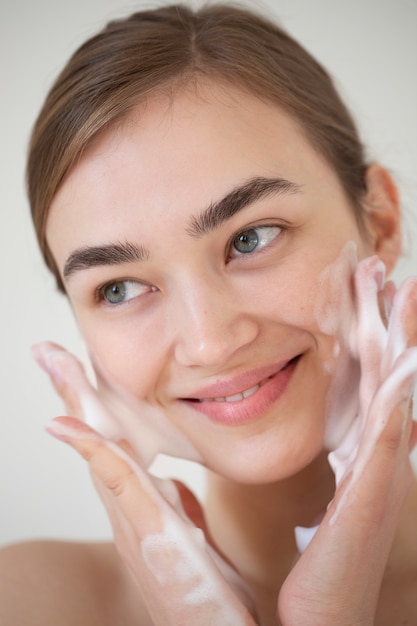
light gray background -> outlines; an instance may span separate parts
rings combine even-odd
[[[114,0],[15,0],[11,2],[1,0],[0,15],[1,129],[0,133],[1,221],[0,237],[1,313],[0,530],[0,543],[35,537],[98,539],[109,537],[110,529],[101,505],[91,485],[85,465],[72,450],[46,435],[43,427],[54,416],[62,412],[61,403],[54,395],[44,374],[38,370],[31,358],[29,348],[35,342],[48,338],[63,344],[83,356],[82,345],[65,299],[55,293],[53,281],[44,268],[36,247],[24,191],[23,177],[26,147],[31,125],[52,80],[75,47],[110,18],[128,13],[145,4]],[[417,243],[417,183],[415,167],[417,162],[417,36],[417,0],[313,0],[265,0],[251,4],[268,9],[323,62],[335,76],[362,129],[364,138],[370,147],[370,157],[382,162],[392,170],[399,184],[406,213],[406,236],[414,238],[414,249]],[[201,469],[185,463],[174,467],[177,476],[185,476],[201,495],[205,489]],[[408,245],[408,257],[401,264],[397,279],[417,271],[417,253]],[[172,471],[161,462],[159,472]]]

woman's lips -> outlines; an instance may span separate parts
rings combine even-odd
[[[243,389],[242,379],[239,379],[241,392],[226,393],[227,387],[231,387],[230,383],[217,383],[196,398],[186,398],[181,400],[195,410],[205,415],[212,421],[228,425],[239,425],[257,419],[270,409],[273,404],[279,399],[286,389],[298,363],[300,357],[298,356],[276,367],[273,374],[264,377],[256,383]]]
[[[207,398],[198,400],[196,401],[203,402],[213,402],[211,401],[220,402],[234,402],[242,400],[248,397],[257,391],[260,387],[263,384],[269,379],[267,378],[249,389],[243,391],[229,396],[223,397]]]

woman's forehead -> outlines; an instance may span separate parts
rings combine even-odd
[[[193,214],[203,210],[236,187],[253,178],[280,178],[299,186],[311,179],[324,176],[329,168],[307,140],[292,118],[278,107],[232,88],[228,94],[222,85],[219,93],[207,90],[177,93],[175,98],[158,97],[138,106],[123,123],[109,130],[83,155],[55,196],[48,219],[47,236],[58,227],[77,227],[77,222],[87,223],[88,217],[97,230],[105,208],[111,206],[120,213],[135,200],[137,216],[162,215],[189,207]]]
[[[270,157],[271,147],[274,153],[286,153],[287,161],[299,145],[303,145],[303,151],[314,151],[296,120],[276,105],[262,100],[237,88],[209,83],[202,86],[177,92],[175,96],[161,93],[136,107],[116,125],[104,131],[91,142],[67,178],[73,178],[73,172],[77,174],[88,169],[113,167],[112,159],[135,159],[142,151],[143,159],[135,164],[159,164],[162,170],[164,156],[171,164],[171,169],[175,168],[177,158],[189,159],[189,170],[197,172],[198,164],[193,156],[209,160],[217,149],[216,161],[222,160],[223,154],[229,157],[247,153],[248,157],[255,151]]]

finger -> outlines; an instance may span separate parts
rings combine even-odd
[[[86,425],[78,420],[68,417],[55,418],[47,427],[47,431],[57,438],[69,444],[89,463],[92,474],[97,478],[111,495],[119,499],[126,497],[129,501],[129,506],[143,511],[145,507],[142,498],[146,497],[156,501],[159,507],[165,506],[154,490],[155,481],[162,488],[169,502],[173,506],[198,528],[202,530],[211,545],[217,548],[209,532],[201,505],[195,495],[181,481],[164,481],[157,479],[144,472],[135,462],[132,457],[130,445],[126,442],[120,442],[116,445],[112,442],[106,442],[101,436]],[[139,488],[140,498],[131,498],[130,484],[133,483],[133,492]],[[111,506],[115,510],[113,502],[100,490],[106,501],[106,505]],[[168,484],[174,487],[175,493],[169,493]]]
[[[138,524],[137,529],[140,535],[150,532],[156,532],[162,528],[161,515],[161,508],[166,504],[153,485],[150,475],[145,472],[129,454],[130,448],[128,444],[118,445],[111,441],[106,440],[87,425],[72,417],[60,417],[53,420],[47,427],[47,431],[57,438],[71,445],[88,463],[92,474],[101,481],[107,492],[113,499],[117,500],[117,507]]]
[[[130,442],[144,465],[149,468],[159,452],[172,456],[180,456],[185,459],[200,463],[204,460],[179,427],[174,425],[163,408],[149,402],[128,391],[120,382],[116,381],[97,359],[95,355],[91,353],[90,357],[95,372],[99,396],[112,415],[116,416],[120,431]]]
[[[380,587],[401,510],[411,484],[412,472],[405,444],[399,448],[400,454],[396,454],[384,444],[376,446],[365,467],[358,467],[356,463],[351,472],[344,478],[321,523],[305,551],[288,578],[290,585],[295,580],[299,586],[300,580],[311,586],[311,579],[327,584],[327,592],[334,598],[345,599],[347,588],[352,597],[364,598],[366,608],[372,599],[377,602]],[[404,423],[405,406],[402,404],[394,409],[391,419],[398,424]],[[357,563],[363,561],[365,554],[367,567],[358,569]],[[373,623],[370,617],[360,623]],[[286,594],[287,580],[283,587]],[[365,596],[360,594],[362,590],[366,590]],[[373,572],[370,580],[368,572]],[[317,593],[317,585],[312,588]]]
[[[385,269],[383,263],[376,257],[370,257],[360,262],[355,273],[355,293],[357,304],[357,349],[360,359],[362,372],[360,390],[361,407],[368,407],[379,381],[381,359],[387,343],[387,332],[381,317],[378,301],[378,293],[383,289]]]
[[[89,464],[92,474],[97,478],[111,495],[111,500],[106,496],[106,504],[115,510],[113,499],[127,500],[129,512],[128,517],[132,516],[136,521],[138,512],[143,516],[152,501],[152,514],[156,521],[155,506],[160,511],[166,507],[165,502],[160,496],[155,488],[155,479],[136,464],[131,455],[131,446],[126,442],[113,443],[105,441],[101,436],[79,420],[67,417],[55,418],[46,430],[57,438],[70,444]],[[156,479],[158,486],[163,485],[163,491],[171,505],[178,509],[186,519],[202,530],[212,546],[216,547],[209,532],[201,505],[196,497],[184,484],[178,481],[164,481]],[[122,502],[121,509],[125,511],[126,507]],[[152,530],[156,533],[156,528],[152,525]]]
[[[385,265],[375,256],[364,259],[359,263],[354,276],[355,292],[358,316],[358,340],[366,339],[371,346],[378,348],[384,341],[386,334],[385,327],[381,315],[378,300],[378,294],[384,289]]]
[[[394,300],[397,289],[393,281],[390,280],[385,283],[382,293],[383,297],[382,307],[384,320],[385,325],[388,326],[388,322],[390,318]]]
[[[146,604],[156,624],[198,623],[202,626],[210,626],[215,623],[231,626],[256,626],[249,611],[232,590],[208,553],[202,531],[190,525],[186,525],[155,489],[149,476],[117,445],[104,439],[85,424],[73,418],[55,418],[47,430],[56,437],[68,443],[86,459],[94,476],[101,481],[109,498],[113,500],[116,512],[115,519],[124,536],[115,543],[124,544],[121,549],[128,567],[143,593]]]
[[[389,319],[388,328],[388,341],[381,365],[381,370],[382,376],[385,376],[391,369],[395,361],[404,350],[408,347],[417,345],[417,279],[413,278],[405,281],[396,293],[392,301],[392,311]]]
[[[56,390],[64,401],[68,413],[85,421],[96,430],[103,434],[106,438],[115,440],[121,437],[120,427],[117,422],[100,400],[96,391],[90,383],[86,375],[83,365],[71,354],[59,346],[50,342],[45,342],[33,347],[32,351],[37,362],[49,375]]]
[[[76,417],[83,418],[83,408],[80,401],[79,395],[72,387],[67,385],[65,373],[63,371],[63,365],[59,363],[59,360],[63,361],[67,354],[63,348],[51,342],[45,342],[32,347],[32,353],[36,361],[49,376],[55,389],[64,401],[67,411]],[[73,369],[79,379],[80,377],[80,372],[76,371],[83,366],[79,362],[77,366],[73,365]]]
[[[397,359],[392,370],[375,395],[369,409],[368,417],[360,443],[357,461],[357,466],[363,467],[372,454],[375,447],[385,448],[388,454],[394,458],[402,443],[408,444],[408,440],[410,436],[412,419],[411,400],[417,377],[417,348],[410,348]]]
[[[415,448],[417,444],[417,422],[413,421],[412,423],[410,435],[409,440],[409,452],[412,453]]]

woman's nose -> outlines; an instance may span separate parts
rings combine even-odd
[[[245,312],[231,293],[224,290],[200,286],[197,290],[188,290],[178,299],[175,314],[175,342],[174,353],[177,362],[185,366],[197,366],[209,368],[223,367],[234,355],[238,351],[253,342],[259,332],[258,322],[255,317]]]

